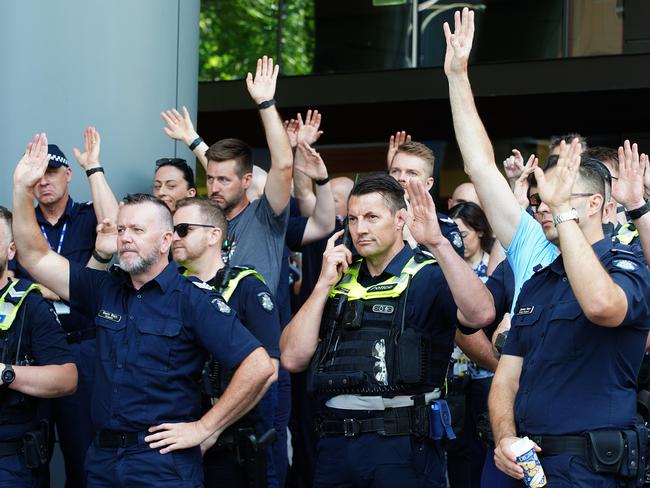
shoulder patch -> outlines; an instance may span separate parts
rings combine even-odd
[[[638,264],[632,261],[628,260],[620,259],[618,259],[613,261],[614,266],[620,269],[628,271],[635,271],[639,268]]]
[[[274,304],[272,299],[269,293],[265,291],[257,293],[257,298],[259,302],[263,309],[270,313],[274,311]]]
[[[611,249],[611,252],[615,254],[622,254],[626,255],[635,256],[635,253],[632,251],[627,249],[619,248],[621,247],[616,247]]]
[[[209,291],[213,290],[211,286],[208,284],[202,281],[197,279],[198,280],[189,279],[190,283],[191,283],[195,286],[203,290]]]
[[[216,297],[211,300],[211,303],[220,313],[225,314],[230,314],[232,310],[226,302],[220,297]]]
[[[438,214],[438,218],[439,222],[443,222],[449,224],[455,225],[455,224],[454,220],[447,216],[446,215]]]

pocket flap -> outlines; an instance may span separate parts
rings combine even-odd
[[[569,302],[561,302],[555,305],[552,310],[550,320],[574,320],[578,318],[582,313],[580,306],[577,301],[573,301]]]
[[[119,320],[114,320],[106,318],[99,316],[94,317],[94,322],[97,326],[116,331],[124,329],[126,326],[126,321],[121,316]]]
[[[515,315],[511,319],[511,327],[520,326],[525,326],[532,325],[539,320],[542,310],[541,306],[532,306],[528,307],[520,307]]]
[[[592,458],[593,467],[608,472],[617,472],[624,454],[624,442],[623,437],[620,431],[594,431],[586,433],[589,449],[589,453]]]
[[[182,323],[177,321],[172,321],[145,319],[139,319],[137,323],[137,328],[142,333],[160,336],[171,337],[177,336],[179,334],[182,327]]]

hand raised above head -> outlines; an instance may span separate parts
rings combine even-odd
[[[87,170],[97,167],[100,165],[99,157],[101,140],[99,132],[93,127],[89,127],[85,129],[83,136],[84,138],[84,152],[81,152],[77,147],[73,148],[73,153],[80,166],[84,169]]]
[[[35,135],[32,141],[28,143],[27,147],[24,154],[18,163],[14,173],[14,186],[22,188],[33,188],[41,179],[44,175],[47,169],[49,160],[48,153],[48,141],[45,133],[41,133]]]
[[[454,32],[452,33],[448,23],[443,23],[443,28],[446,40],[446,50],[444,66],[445,74],[448,76],[455,74],[459,74],[466,73],[474,35],[474,12],[465,7],[462,12],[456,11],[454,15]]]
[[[258,104],[270,100],[274,98],[279,70],[279,65],[274,66],[273,59],[264,55],[262,58],[257,60],[256,72],[254,77],[249,71],[246,80],[247,88],[252,99]]]

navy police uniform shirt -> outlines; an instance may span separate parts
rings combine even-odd
[[[74,358],[65,339],[65,335],[50,304],[36,291],[31,291],[25,298],[18,311],[13,323],[8,331],[0,331],[1,356],[5,363],[18,364],[26,360],[33,361],[33,366],[56,365],[74,363]],[[17,424],[3,423],[0,427],[0,440],[7,440],[19,438],[27,432],[36,428],[38,417],[26,424]],[[22,337],[20,351],[16,351],[22,327]],[[6,291],[8,284],[0,290],[0,296]],[[5,391],[9,391],[3,388],[0,394],[1,399]],[[17,353],[20,357],[16,358]]]
[[[77,203],[69,197],[64,213],[56,224],[52,225],[45,218],[39,206],[36,207],[35,212],[38,225],[46,237],[51,249],[73,262],[85,265],[90,258],[95,245],[97,220],[92,202]],[[70,313],[60,314],[59,318],[63,327],[66,331],[81,330],[93,327],[93,321],[71,309]],[[25,269],[20,266],[17,261],[13,260],[8,268],[14,270],[16,278],[32,279]]]
[[[129,275],[118,268],[109,273],[88,269],[78,264],[70,263],[70,294],[72,306],[94,319],[97,329],[97,353],[96,374],[91,411],[95,428],[123,431],[143,431],[162,422],[195,421],[200,415],[200,380],[202,369],[209,353],[228,369],[234,368],[260,344],[240,323],[231,309],[219,295],[199,288],[179,274],[175,264],[171,263],[157,276],[138,290],[134,289]]]
[[[276,302],[273,298],[268,287],[257,277],[249,275],[239,281],[232,295],[228,301],[228,305],[235,311],[239,320],[261,343],[271,358],[280,359],[279,345],[280,329],[279,312]],[[218,287],[222,281],[226,268],[222,268],[208,284]]]
[[[519,434],[553,435],[576,434],[598,429],[630,427],[636,419],[636,379],[641,363],[650,326],[650,310],[647,298],[650,294],[650,274],[633,251],[606,238],[594,244],[593,250],[613,280],[625,292],[628,306],[627,313],[620,327],[603,327],[589,322],[579,306],[565,272],[561,255],[547,267],[534,274],[523,286],[516,305],[511,328],[502,354],[523,357],[523,364],[515,406],[515,417]]]

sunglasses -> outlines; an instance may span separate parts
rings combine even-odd
[[[539,193],[533,193],[528,198],[529,204],[533,211],[536,212],[539,206],[542,202]],[[570,197],[585,197],[594,195],[594,193],[572,193]]]
[[[183,238],[187,236],[189,232],[190,227],[199,227],[210,228],[214,228],[217,226],[205,224],[181,223],[173,227],[174,232],[180,237]]]

